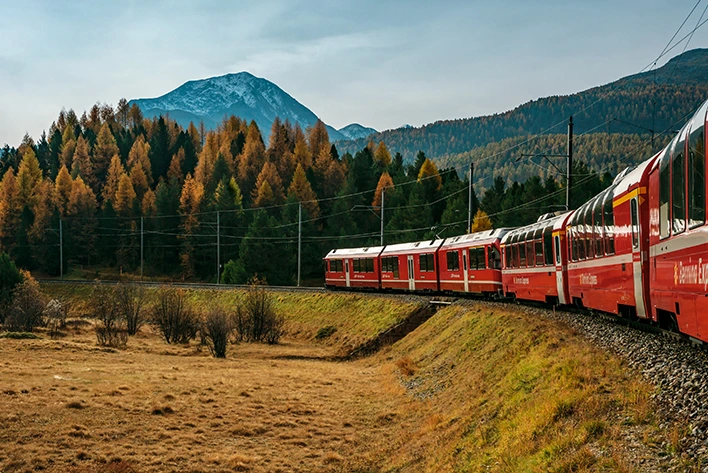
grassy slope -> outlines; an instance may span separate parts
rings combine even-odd
[[[358,294],[348,294],[292,293],[276,292],[274,296],[276,309],[286,317],[286,330],[289,337],[301,340],[312,340],[320,329],[330,326],[336,328],[335,332],[325,339],[321,343],[346,351],[364,342],[393,325],[399,322],[418,306],[414,303],[395,298],[375,297]],[[92,286],[50,284],[41,287],[49,296],[68,303],[70,308],[70,315],[78,317],[90,313],[89,304]],[[195,310],[205,311],[211,303],[216,302],[229,310],[234,310],[239,300],[244,295],[244,291],[212,290],[186,290],[188,299],[192,302]],[[147,293],[149,298],[154,297],[155,289],[150,288]]]
[[[620,360],[593,347],[568,329],[534,316],[534,311],[480,303],[467,306],[453,306],[439,312],[429,321],[385,353],[379,355],[387,365],[389,388],[395,390],[398,386],[407,403],[396,414],[406,420],[391,429],[391,436],[400,440],[394,444],[379,444],[377,456],[388,459],[380,466],[383,471],[546,472],[604,471],[643,471],[630,458],[655,457],[658,444],[666,440],[665,454],[673,453],[678,426],[668,431],[659,431],[650,400],[651,387],[629,372]]]

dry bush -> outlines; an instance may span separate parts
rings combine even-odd
[[[199,326],[198,318],[189,307],[185,295],[184,291],[168,286],[164,286],[159,289],[157,295],[157,301],[152,308],[152,320],[159,329],[167,343],[187,343],[196,337]]]
[[[46,305],[46,298],[41,291],[37,282],[27,271],[21,271],[23,277],[23,281],[15,286],[12,292],[12,301],[4,321],[4,329],[11,332],[32,332],[35,328],[44,324],[44,312]]]
[[[113,288],[97,283],[92,292],[93,312],[92,316],[98,320],[96,328],[97,343],[102,346],[121,347],[127,345],[128,334],[125,324],[124,318],[122,317],[117,297]]]
[[[238,341],[265,342],[272,344],[278,343],[283,331],[284,319],[282,315],[276,313],[274,306],[274,298],[265,290],[265,281],[253,278],[250,282],[243,301],[238,305],[235,320]]]
[[[212,355],[217,358],[225,358],[228,342],[233,331],[233,327],[232,318],[226,312],[222,306],[215,305],[210,308],[204,321],[203,326],[201,331]]]
[[[131,283],[119,283],[115,289],[115,294],[121,315],[125,319],[127,331],[129,335],[135,335],[141,327],[146,321],[145,309],[146,297],[146,292],[144,287]]]
[[[418,368],[414,361],[408,356],[406,356],[396,361],[395,363],[397,367],[404,376],[412,376],[417,372]]]
[[[61,329],[66,327],[66,314],[62,305],[58,299],[52,299],[47,304],[44,310],[44,315],[51,338],[56,338],[59,334]]]

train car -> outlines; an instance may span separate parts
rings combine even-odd
[[[490,296],[501,294],[502,290],[501,271],[501,257],[500,244],[501,238],[510,230],[503,228],[491,230],[447,238],[437,252],[440,283],[440,291],[447,292],[455,292],[472,293]]]
[[[706,138],[705,133],[708,102],[705,102],[651,166],[648,179],[650,224],[649,229],[649,276],[651,311],[653,318],[666,328],[677,330],[698,340],[708,342],[708,315],[706,308],[708,301],[708,228],[706,224]]]
[[[502,287],[505,295],[516,299],[543,302],[553,304],[568,304],[568,287],[566,274],[567,266],[567,257],[565,225],[572,212],[540,216],[538,222],[512,230],[505,234],[500,245],[503,256],[502,279]]]
[[[439,276],[438,271],[439,267],[436,263],[438,250],[444,241],[443,239],[438,239],[409,243],[405,243],[393,245],[387,245],[381,253],[381,289],[412,291],[439,291]]]
[[[580,207],[571,217],[566,228],[570,251],[570,260],[568,264],[568,282],[571,301],[578,306],[629,317],[649,318],[648,304],[649,298],[648,276],[649,220],[649,205],[647,198],[649,171],[657,156],[618,175],[610,187]]]
[[[380,256],[385,247],[375,247],[336,249],[331,250],[324,259],[325,271],[325,286],[329,288],[346,288],[381,289]]]

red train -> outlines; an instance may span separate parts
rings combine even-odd
[[[452,293],[471,293],[489,296],[502,296],[554,304],[569,304],[626,317],[643,319],[708,343],[708,227],[706,223],[706,196],[708,192],[705,131],[708,106],[706,101],[667,147],[641,164],[618,175],[611,186],[576,210],[557,215],[544,215],[531,225],[513,229],[498,229],[445,239],[369,248],[332,250],[325,258],[325,286],[332,287]]]

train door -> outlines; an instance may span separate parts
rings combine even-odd
[[[553,239],[554,243],[554,250],[555,268],[558,299],[559,304],[567,304],[566,296],[565,294],[564,287],[563,270],[561,252],[561,242],[560,235],[556,234]]]
[[[469,275],[468,271],[467,254],[467,250],[463,248],[462,252],[464,283],[464,290],[465,292],[469,292]]]
[[[408,268],[408,276],[409,290],[414,292],[415,288],[415,281],[414,262],[413,255],[409,255],[407,256]]]
[[[349,259],[345,259],[345,271],[346,287],[350,287],[350,273],[349,269],[350,267],[349,263]]]
[[[631,226],[632,248],[633,274],[634,288],[636,311],[636,315],[641,318],[647,318],[646,309],[643,279],[643,269],[644,263],[642,255],[641,240],[639,220],[639,206],[638,197],[636,196],[630,200]]]

